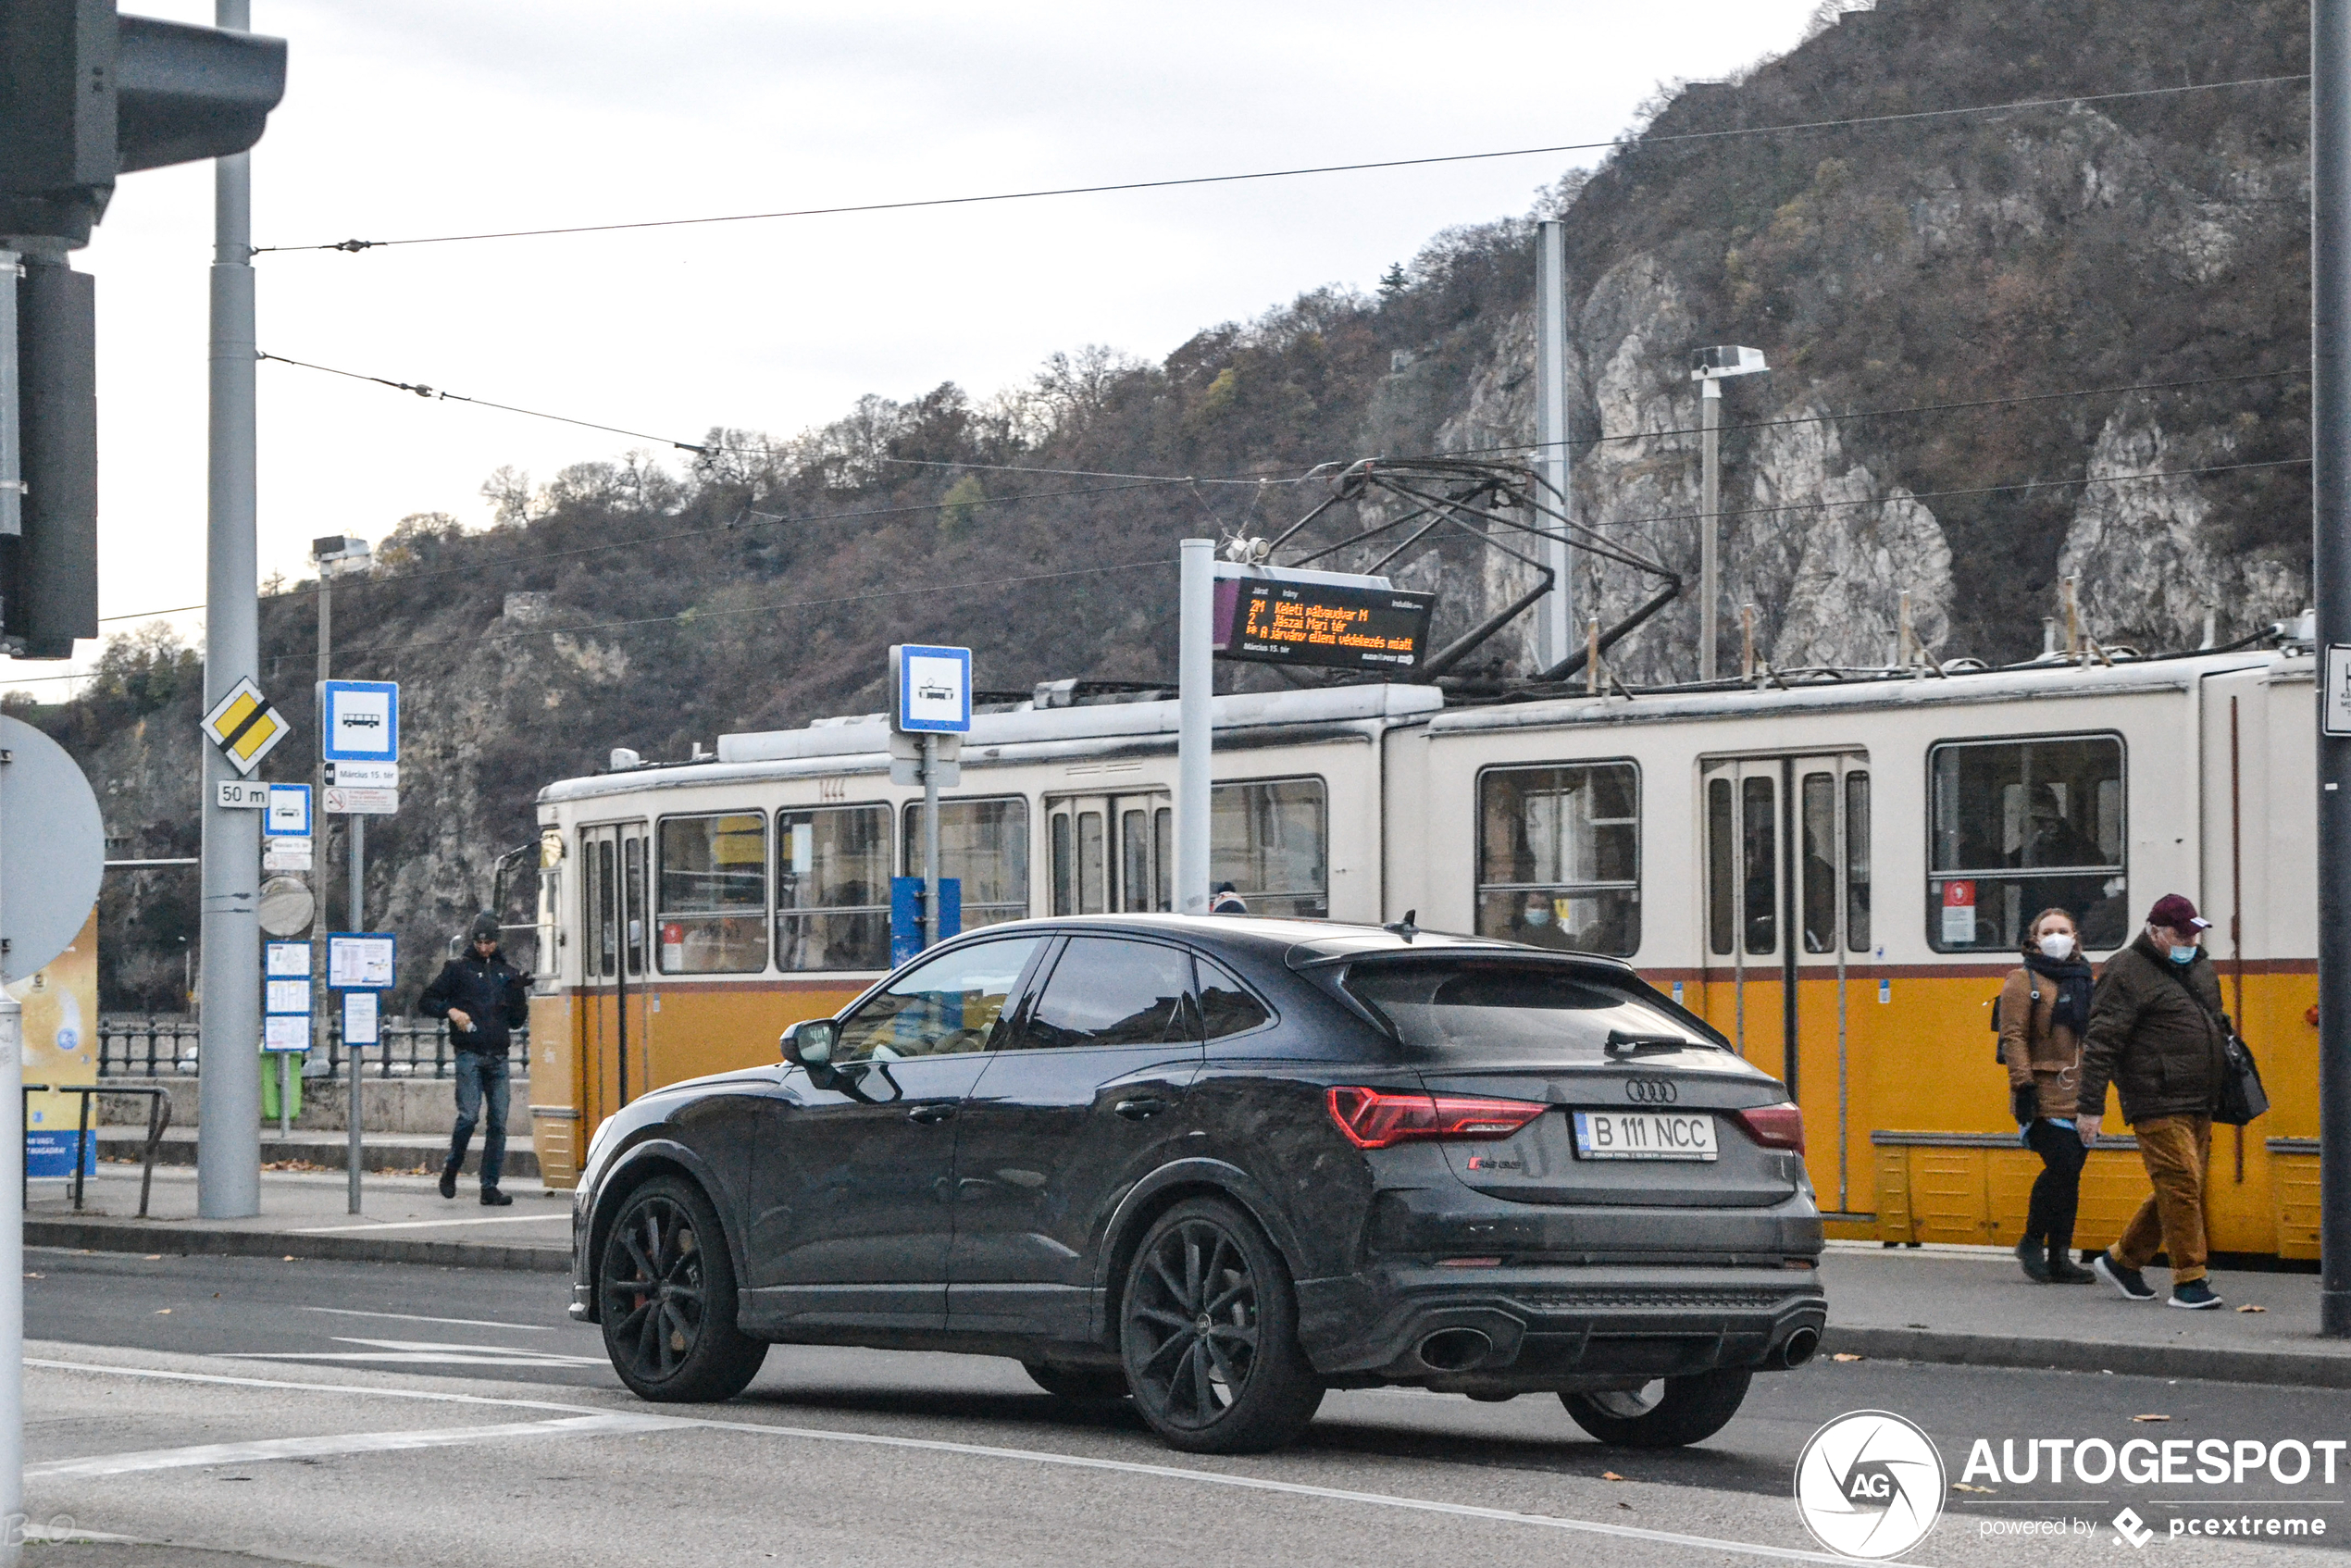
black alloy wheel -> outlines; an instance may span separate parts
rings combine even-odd
[[[1753,1374],[1747,1369],[1720,1369],[1707,1373],[1654,1380],[1636,1389],[1561,1393],[1560,1397],[1572,1419],[1594,1438],[1612,1446],[1656,1449],[1684,1446],[1703,1440],[1720,1431],[1735,1415],[1748,1389]]]
[[[607,1235],[599,1273],[600,1315],[608,1356],[623,1383],[643,1399],[663,1402],[712,1402],[728,1400],[747,1387],[764,1362],[767,1344],[744,1335],[736,1326],[736,1281],[722,1229],[704,1194],[684,1178],[662,1176],[629,1195]]]
[[[1325,1392],[1296,1341],[1296,1309],[1287,1268],[1262,1230],[1236,1206],[1216,1199],[1194,1199],[1179,1203],[1159,1218],[1143,1238],[1127,1270],[1121,1305],[1121,1348],[1129,1387],[1140,1412],[1164,1441],[1186,1451],[1225,1453],[1263,1451],[1293,1442],[1309,1425]]]

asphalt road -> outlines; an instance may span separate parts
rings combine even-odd
[[[1659,1453],[1610,1450],[1587,1439],[1547,1396],[1493,1404],[1399,1390],[1332,1394],[1305,1444],[1285,1454],[1217,1461],[1172,1453],[1121,1404],[1076,1404],[1043,1395],[1006,1360],[778,1348],[749,1393],[725,1407],[649,1407],[625,1393],[602,1361],[599,1334],[566,1320],[562,1276],[381,1265],[32,1251],[27,1254],[29,1504],[33,1524],[130,1537],[93,1545],[35,1543],[31,1560],[105,1565],[238,1562],[242,1555],[314,1563],[611,1562],[1008,1565],[1215,1563],[1764,1562],[1814,1550],[1789,1494],[1797,1455],[1821,1425],[1856,1409],[1897,1412],[1932,1435],[1956,1489],[1917,1563],[2044,1563],[2132,1557],[2108,1524],[2127,1504],[2157,1532],[2145,1549],[2228,1562],[2304,1562],[2351,1538],[2351,1450],[2339,1452],[2335,1481],[2196,1483],[2190,1447],[2173,1485],[2019,1483],[1962,1470],[1977,1440],[2047,1438],[2173,1441],[2351,1438],[2351,1401],[2338,1391],[1835,1361],[1760,1379],[1737,1420],[1704,1446]],[[2323,1545],[2169,1540],[2171,1520],[2220,1515],[2325,1520]],[[1999,1533],[2060,1518],[2088,1525],[2056,1537]]]

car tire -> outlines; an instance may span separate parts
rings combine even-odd
[[[1749,1388],[1752,1373],[1745,1369],[1719,1369],[1712,1372],[1662,1379],[1634,1391],[1562,1392],[1560,1397],[1571,1418],[1596,1440],[1613,1446],[1642,1449],[1673,1448],[1697,1443],[1719,1432],[1735,1415]]]
[[[621,1381],[641,1398],[656,1402],[716,1402],[734,1398],[756,1376],[769,1347],[738,1329],[736,1278],[722,1227],[708,1199],[695,1184],[679,1176],[663,1175],[629,1193],[607,1232],[597,1276],[601,1323],[608,1356]]]
[[[1023,1368],[1037,1386],[1047,1393],[1064,1399],[1096,1400],[1124,1400],[1130,1394],[1124,1368],[1089,1365],[1061,1365],[1040,1362],[1023,1362]]]
[[[1295,1441],[1310,1425],[1325,1391],[1297,1342],[1297,1308],[1288,1268],[1263,1230],[1238,1206],[1219,1199],[1188,1199],[1175,1205],[1150,1226],[1127,1267],[1120,1302],[1120,1341],[1126,1378],[1139,1413],[1167,1445],[1188,1452],[1232,1454],[1273,1450]]]

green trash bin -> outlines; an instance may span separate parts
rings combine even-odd
[[[287,1085],[286,1119],[299,1118],[302,1109],[303,1097],[302,1052],[264,1052],[261,1057],[262,1118],[264,1122],[276,1122],[280,1118],[280,1073],[284,1073]]]

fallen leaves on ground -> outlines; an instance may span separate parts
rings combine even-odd
[[[2265,1306],[2255,1304],[2247,1303],[2240,1305],[2234,1310],[2241,1313],[2264,1313],[2267,1310]]]
[[[1951,1483],[1951,1489],[1961,1492],[1988,1495],[1995,1493],[1995,1488],[1972,1485],[1964,1482]]]
[[[46,1277],[44,1274],[36,1272],[27,1272],[24,1276],[25,1278],[31,1279],[41,1279]]]
[[[2156,1413],[2143,1413],[2134,1415],[2131,1419],[2137,1423],[2168,1423],[2172,1419],[2169,1414]]]
[[[157,1309],[153,1315],[171,1315],[173,1309]]]
[[[1602,1480],[1612,1482],[1622,1482],[1627,1478],[1611,1471],[1607,1471],[1602,1474]]]
[[[1851,1363],[1860,1362],[1865,1359],[1861,1354],[1849,1352],[1836,1352],[1832,1355],[1832,1361],[1839,1363]]]

